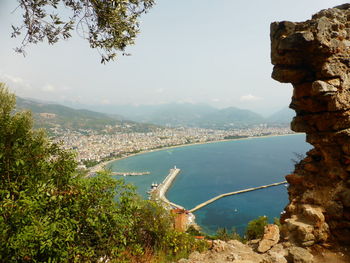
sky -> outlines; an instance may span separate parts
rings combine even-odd
[[[271,22],[287,20],[296,22],[310,19],[311,15],[322,9],[329,8],[345,2],[337,0],[291,0],[287,1],[277,0],[222,0],[218,1],[208,0],[158,0],[156,6],[141,18],[141,31],[134,46],[127,49],[131,56],[121,56],[116,61],[102,65],[97,51],[89,48],[87,41],[75,35],[70,39],[51,46],[45,43],[29,46],[26,50],[26,57],[14,52],[14,48],[20,45],[21,39],[11,39],[11,24],[19,25],[21,20],[21,9],[16,10],[17,0],[0,0],[0,82],[5,82],[11,90],[19,96],[61,103],[65,102],[89,105],[120,105],[131,104],[135,105],[172,103],[174,102],[205,103],[221,109],[230,106],[253,110],[264,115],[268,115],[289,105],[292,89],[291,84],[281,84],[271,79],[272,66],[270,62],[270,47],[269,30]]]

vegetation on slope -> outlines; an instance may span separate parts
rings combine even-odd
[[[17,97],[17,110],[29,110],[33,113],[34,121],[35,119],[34,126],[37,128],[44,128],[51,132],[57,128],[62,129],[68,129],[74,131],[90,130],[94,130],[99,133],[104,131],[137,132],[146,132],[151,131],[157,128],[155,125],[145,124],[123,120],[122,116],[116,115],[109,115],[97,112],[82,109],[78,110],[57,104],[50,104]]]
[[[217,109],[205,104],[177,103],[173,103],[169,104],[154,105],[132,106],[124,106],[114,107],[115,111],[129,119],[140,122],[149,123],[173,127],[178,127],[182,126],[187,127],[194,127],[216,129],[226,129],[250,127],[254,125],[260,124],[265,122],[265,119],[257,113],[247,110],[231,107],[223,109]]]
[[[232,228],[231,231],[225,228],[218,228],[215,235],[206,235],[191,227],[187,230],[187,234],[188,233],[195,236],[206,236],[207,239],[212,240],[216,240],[218,239],[224,241],[234,240],[238,240],[242,242],[246,242],[250,240],[262,238],[264,233],[264,229],[269,223],[269,218],[265,216],[261,216],[257,218],[250,221],[246,227],[245,234],[241,236],[241,235],[237,233],[235,228]],[[274,224],[280,226],[279,219],[274,217]]]
[[[102,173],[95,177],[87,178],[76,170],[77,165],[71,152],[63,150],[56,144],[50,142],[43,131],[32,130],[32,120],[30,112],[14,112],[15,96],[8,93],[4,85],[0,84],[0,228],[0,262],[94,262],[110,260],[108,262],[150,262],[150,258],[164,257],[184,256],[205,243],[195,242],[194,238],[187,234],[175,231],[172,227],[172,216],[157,203],[141,200],[135,193],[134,189],[122,181],[113,179],[107,173]]]
[[[179,103],[167,103],[169,104],[147,105],[98,105],[92,106],[86,105],[82,106],[93,110],[115,114],[119,114],[125,117],[126,119],[144,123],[150,123],[172,127],[192,127],[216,129],[228,129],[254,127],[261,124],[265,124],[276,127],[280,126],[283,127],[288,126],[294,115],[293,111],[287,108],[279,111],[267,118],[266,118],[255,112],[250,110],[233,107],[218,109],[205,104]]]

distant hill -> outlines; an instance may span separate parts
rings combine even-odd
[[[206,104],[176,103],[169,103],[171,104],[147,105],[134,106],[130,105],[122,106],[100,106],[100,110],[117,113],[131,120],[144,123],[151,123],[164,126],[175,127],[183,126],[188,127],[194,127],[220,129],[235,128],[242,128],[247,127],[265,122],[264,118],[258,114],[252,111],[231,107],[223,109],[217,109]]]
[[[219,129],[246,128],[261,124],[284,126],[289,125],[294,114],[293,111],[287,108],[281,110],[266,118],[250,110],[242,109],[231,107],[220,109],[215,108],[205,104],[176,103],[153,105],[142,105],[138,106],[130,105],[100,105],[96,106],[82,105],[78,106],[91,109],[89,110],[74,109],[70,107],[28,99],[18,98],[18,107],[31,109],[34,113],[37,125],[43,127],[54,127],[58,126],[74,129],[82,129],[87,128],[99,130],[104,129],[106,125],[113,126],[118,125],[124,129],[140,131],[152,130],[156,125],[171,127],[193,127]],[[102,113],[96,111],[107,112]]]
[[[154,129],[155,125],[145,124],[141,124],[131,121],[123,120],[121,116],[101,113],[83,109],[75,109],[57,104],[43,102],[17,97],[17,110],[31,110],[35,121],[35,127],[45,128],[51,130],[57,128],[76,130],[92,129],[98,131],[108,130],[119,131],[150,131]]]
[[[218,110],[207,105],[197,104],[183,103],[179,104],[174,103],[170,104],[159,105],[158,107],[152,107],[152,111],[148,112],[144,110],[137,115],[135,114],[132,119],[136,121],[150,123],[167,126],[176,127],[180,126],[193,127],[202,127],[201,123],[203,119],[206,115],[213,113]],[[129,118],[129,115],[123,115]]]
[[[204,120],[202,120],[202,126],[214,128],[243,128],[262,123],[264,123],[264,118],[260,115],[252,111],[248,110],[241,109],[233,107],[228,107],[230,108],[225,108],[204,116]]]
[[[242,128],[250,127],[255,125],[264,124],[280,126],[285,126],[289,124],[294,114],[292,110],[286,108],[279,111],[266,118],[255,112],[249,110],[241,109],[234,107],[230,107],[222,109],[218,109],[205,104],[177,103],[169,103],[171,104],[148,105],[94,105],[96,106],[83,105],[87,108],[102,112],[117,114],[123,118],[143,123],[151,123],[164,126],[173,127],[177,127],[181,126],[188,127],[195,127],[219,129]]]
[[[274,124],[289,124],[292,120],[295,115],[295,113],[292,109],[288,108],[283,108],[270,116],[266,119],[267,123]]]

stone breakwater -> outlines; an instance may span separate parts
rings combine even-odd
[[[194,212],[216,201],[222,198],[234,195],[236,195],[249,192],[267,188],[284,184],[288,183],[286,182],[288,181],[285,181],[281,182],[271,184],[255,187],[250,188],[242,190],[221,194],[204,202],[189,210],[189,212],[193,213]]]
[[[172,169],[171,168],[168,175],[164,180],[157,188],[155,192],[155,194],[156,198],[160,200],[166,204],[171,208],[185,209],[185,208],[168,200],[165,195],[168,190],[172,184],[176,177],[181,171],[180,169],[176,168]]]
[[[160,200],[165,206],[168,210],[172,210],[175,215],[176,213],[175,220],[175,228],[181,231],[185,231],[191,225],[197,228],[200,228],[195,222],[195,216],[183,207],[168,200],[165,195],[168,190],[171,186],[176,177],[181,171],[181,170],[175,167],[176,168],[170,169],[168,176],[164,179],[162,183],[158,185],[156,189],[151,192],[151,198],[156,200]]]
[[[282,218],[283,228],[283,234],[286,239],[304,246],[311,246],[315,244],[350,245],[350,4],[345,4],[334,8],[323,10],[312,16],[311,20],[296,23],[287,21],[271,23],[271,59],[274,66],[272,77],[280,82],[291,83],[294,89],[290,107],[296,111],[296,115],[291,124],[292,131],[307,133],[307,141],[314,146],[303,160],[295,166],[295,172],[285,177],[290,185],[288,189],[290,201]]]

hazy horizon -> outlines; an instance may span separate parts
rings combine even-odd
[[[59,102],[33,98],[29,97],[18,96],[23,99],[40,103],[49,104],[55,104],[64,106],[72,108],[78,110],[88,110],[108,114],[116,114],[125,117],[123,113],[126,109],[131,109],[135,112],[141,113],[143,109],[148,108],[152,108],[155,110],[160,110],[164,106],[178,105],[179,107],[186,105],[210,107],[216,110],[220,110],[230,108],[234,108],[242,110],[248,110],[258,114],[265,118],[271,117],[273,115],[282,111],[289,110],[294,113],[294,110],[290,109],[287,105],[274,111],[270,112],[259,112],[251,109],[247,109],[240,107],[232,106],[222,107],[214,105],[209,104],[204,102],[195,103],[191,102],[173,102],[154,104],[100,104],[86,104],[78,103],[67,101],[63,101]],[[124,109],[121,112],[120,109]]]
[[[322,9],[333,7],[344,2],[338,0],[280,1],[276,0],[260,1],[212,1],[187,0],[171,1],[158,1],[157,5],[147,14],[142,17],[141,30],[135,45],[126,50],[133,55],[126,58],[122,56],[116,61],[101,66],[98,51],[89,48],[88,43],[77,36],[52,46],[40,44],[27,47],[27,57],[17,54],[12,50],[20,44],[21,38],[11,40],[11,24],[18,25],[22,14],[20,9],[12,13],[18,1],[2,0],[0,4],[0,32],[2,36],[0,54],[0,81],[6,83],[18,96],[49,101],[60,104],[73,103],[80,105],[152,105],[187,102],[196,104],[203,103],[218,108],[234,107],[251,110],[266,116],[288,106],[292,91],[291,85],[279,83],[271,79],[269,27],[271,22],[284,20],[299,21],[310,19],[312,15]]]

